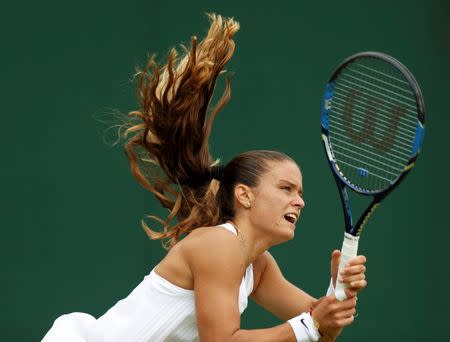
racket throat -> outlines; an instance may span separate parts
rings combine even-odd
[[[358,236],[360,235],[366,224],[368,220],[377,207],[379,206],[381,199],[377,198],[375,198],[369,206],[363,213],[353,229],[352,230],[353,235]]]
[[[335,178],[337,185],[339,189],[339,193],[341,201],[344,217],[346,229],[346,232],[351,234],[352,233],[353,225],[353,221],[352,208],[350,202],[348,193],[340,180],[335,176]]]

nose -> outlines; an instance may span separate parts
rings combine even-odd
[[[293,199],[292,205],[295,205],[294,206],[299,208],[302,209],[305,207],[305,203],[303,199],[300,195],[297,195],[294,200]]]

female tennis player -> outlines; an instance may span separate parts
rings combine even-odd
[[[198,44],[194,37],[191,46],[179,59],[174,48],[170,51],[166,66],[159,68],[153,57],[137,76],[140,110],[129,113],[142,121],[128,128],[126,149],[133,174],[139,182],[155,196],[170,213],[165,220],[158,219],[164,229],[157,231],[144,224],[144,228],[151,239],[162,239],[169,252],[130,294],[97,319],[85,313],[71,313],[58,318],[44,338],[43,342],[128,342],[181,341],[333,341],[354,319],[357,293],[366,286],[364,255],[353,258],[341,274],[337,274],[340,251],[332,252],[331,270],[332,278],[327,295],[318,300],[301,290],[284,278],[275,260],[268,250],[272,246],[291,240],[294,236],[296,223],[305,204],[302,195],[302,175],[298,166],[291,158],[281,152],[260,150],[242,153],[223,166],[211,157],[207,145],[214,117],[230,98],[230,83],[229,79],[222,97],[214,108],[209,108],[217,78],[233,54],[235,46],[232,38],[239,28],[237,21],[210,14],[211,25],[206,37]],[[285,322],[272,328],[245,330],[240,328],[240,316],[246,308],[249,295],[257,303]],[[338,302],[332,292],[337,276],[347,285],[348,301]]]

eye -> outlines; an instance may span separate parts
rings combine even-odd
[[[286,191],[289,192],[293,191],[292,190],[292,187],[290,186],[282,186],[281,188]]]

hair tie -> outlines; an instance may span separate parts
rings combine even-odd
[[[210,172],[212,178],[217,180],[220,181],[222,180],[225,167],[226,166],[222,164],[218,164],[211,167]]]

